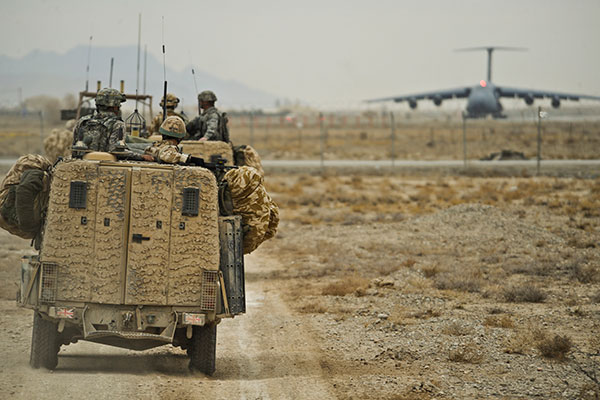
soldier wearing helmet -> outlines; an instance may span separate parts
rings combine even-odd
[[[91,151],[116,153],[118,158],[139,160],[143,159],[149,161],[153,159],[147,156],[138,154],[128,149],[123,141],[125,132],[125,124],[120,116],[120,111],[121,103],[126,101],[125,95],[115,89],[109,88],[99,90],[95,98],[96,108],[95,114],[84,116],[78,120],[73,131],[73,147],[80,151],[90,152]]]
[[[166,96],[166,112],[167,116],[177,116],[181,118],[187,124],[187,117],[182,113],[184,112],[179,113],[175,111],[180,101],[180,99],[173,94],[169,92]],[[154,117],[148,128],[149,134],[157,133],[163,121],[163,115],[162,111]],[[160,102],[161,111],[165,104],[164,95]]]
[[[126,100],[125,96],[116,89],[108,88],[99,90],[95,98],[96,110],[94,114],[85,116],[79,119],[76,124],[74,130],[74,139],[73,144],[85,145],[88,150],[95,151],[110,152],[116,149],[119,141],[123,140],[125,129],[125,125],[123,121],[120,117],[120,104]]]
[[[198,95],[199,109],[200,115],[186,125],[186,129],[192,140],[205,140],[229,142],[229,134],[227,126],[227,115],[218,111],[214,104],[217,100],[216,95],[211,90],[205,90]]]
[[[170,163],[186,163],[189,161],[190,155],[181,153],[178,144],[186,136],[186,127],[184,122],[179,116],[168,116],[160,126],[158,131],[162,136],[163,140],[155,143],[150,147],[146,149],[146,155],[152,156],[155,161]]]

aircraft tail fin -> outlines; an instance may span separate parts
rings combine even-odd
[[[494,50],[520,51],[527,51],[527,48],[518,47],[496,46],[488,46],[486,47],[475,47],[455,49],[455,51],[463,52],[464,51],[477,51],[486,50],[488,54],[487,75],[487,81],[490,82],[491,80],[491,74],[492,54]]]

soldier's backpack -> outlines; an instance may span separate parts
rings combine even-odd
[[[7,174],[0,185],[0,227],[17,236],[27,239],[35,238],[39,232],[31,228],[35,226],[39,226],[43,218],[42,214],[47,205],[49,191],[51,163],[48,159],[40,155],[29,154],[19,158]]]
[[[91,150],[105,152],[109,150],[109,143],[112,125],[114,121],[112,118],[108,118],[100,119],[89,116],[81,120],[75,130],[74,145],[77,141],[81,141]],[[120,136],[119,140],[123,138]]]
[[[261,159],[259,155],[255,149],[249,145],[242,145],[233,147],[235,164],[237,166],[249,166],[255,168],[264,178],[264,171],[262,166]]]
[[[228,127],[228,117],[226,112],[219,112],[219,121],[218,128],[220,136],[223,140],[224,142],[229,143],[230,141],[230,137]]]
[[[227,183],[230,197],[233,207],[233,214],[241,215],[243,228],[244,232],[243,237],[243,250],[244,254],[252,253],[260,244],[274,236],[277,230],[279,219],[279,211],[278,207],[265,190],[263,183],[263,178],[254,167],[243,166],[239,168],[230,170],[226,173],[224,178]]]

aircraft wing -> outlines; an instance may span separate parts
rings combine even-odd
[[[452,89],[428,92],[409,95],[390,97],[366,100],[368,102],[374,102],[389,101],[400,102],[405,101],[414,102],[417,100],[428,99],[432,100],[437,101],[445,99],[458,98],[464,98],[469,96],[471,89],[470,87],[462,87],[460,88]]]
[[[595,96],[554,92],[526,89],[512,88],[501,86],[496,86],[497,93],[502,97],[520,98],[527,99],[527,98],[531,99],[536,98],[540,99],[545,98],[557,98],[563,100],[573,100],[577,101],[581,99],[585,99],[600,100],[600,96]]]

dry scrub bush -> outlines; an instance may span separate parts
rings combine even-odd
[[[476,345],[472,344],[467,344],[460,347],[449,351],[448,360],[454,362],[477,364],[482,362],[484,357],[481,349],[479,349]]]
[[[540,352],[543,357],[549,358],[563,360],[567,357],[566,356],[572,347],[572,340],[567,336],[556,335],[552,338],[545,337],[541,339],[537,342],[536,347]]]
[[[546,299],[547,295],[541,290],[535,286],[530,284],[519,286],[512,286],[505,289],[503,294],[506,301],[511,302],[525,302],[538,303],[542,302]]]
[[[426,278],[430,278],[434,277],[441,272],[438,265],[434,265],[432,266],[425,266],[421,268],[421,271]]]
[[[591,302],[597,304],[599,304],[600,302],[600,291],[591,297]]]
[[[510,354],[517,354],[526,355],[537,345],[535,344],[547,336],[542,331],[535,327],[531,326],[526,327],[522,327],[518,329],[511,335],[506,338],[504,344],[504,352]]]
[[[473,329],[470,327],[461,324],[457,322],[453,322],[443,327],[442,332],[443,334],[455,336],[465,336],[473,333]]]
[[[587,284],[588,283],[595,283],[600,281],[600,268],[594,265],[584,264],[578,261],[570,265],[569,268],[571,271],[571,275],[573,279],[575,279],[581,283]]]
[[[484,321],[484,325],[486,326],[498,328],[514,328],[514,323],[510,316],[506,315],[501,316],[495,315],[493,316],[488,316]]]
[[[483,282],[481,278],[481,272],[478,270],[473,270],[469,271],[450,271],[441,273],[435,276],[434,278],[435,288],[442,290],[453,290],[465,292],[479,292]]]
[[[350,294],[355,292],[359,294],[364,293],[370,282],[365,278],[358,276],[352,276],[345,279],[329,284],[323,288],[322,295],[343,296]]]

